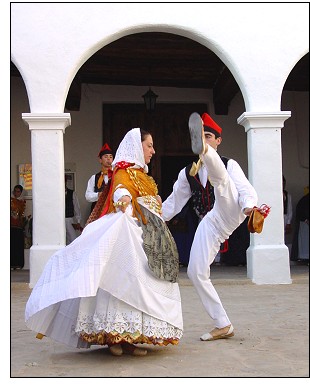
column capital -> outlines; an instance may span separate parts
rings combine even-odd
[[[244,112],[237,120],[238,124],[243,125],[246,132],[253,128],[257,129],[262,128],[283,128],[285,120],[291,117],[291,111],[280,111],[278,112]]]
[[[66,126],[71,125],[71,118],[70,113],[23,113],[22,118],[29,126],[29,130],[62,130],[64,134]]]

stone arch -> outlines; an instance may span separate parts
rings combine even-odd
[[[304,73],[309,72],[309,51],[300,54],[298,58],[296,58],[292,57],[286,73],[283,73],[283,78],[284,80],[282,92],[285,87],[285,85],[288,90],[290,90],[291,86],[290,86],[292,79],[293,72],[294,74],[299,73],[299,78],[298,83],[300,90],[298,91],[302,91],[307,89],[305,88],[309,88],[309,78],[310,77],[306,78]],[[296,86],[295,84],[295,88],[296,90]]]
[[[214,114],[219,115],[227,115],[230,103],[240,89],[232,74],[221,59],[209,48],[195,40],[174,33],[157,31],[136,33],[128,34],[100,48],[89,57],[78,69],[69,89],[65,105],[68,110],[79,110],[79,102],[81,98],[81,83],[109,84],[109,74],[113,85],[130,85],[149,86],[146,74],[146,68],[153,68],[151,86],[205,89],[213,90]],[[172,64],[176,65],[180,63],[181,76],[175,76]],[[125,58],[128,58],[128,79],[127,76],[127,67]],[[128,54],[120,54],[123,50],[127,50]],[[181,63],[184,54],[186,63]],[[156,54],[155,64],[151,64]],[[136,55],[136,65],[133,65],[135,56]],[[119,75],[116,74],[119,65]],[[165,56],[168,50],[169,55]],[[133,80],[128,81],[132,76]],[[122,64],[118,65],[121,60]]]
[[[285,81],[281,97],[281,107],[284,110],[294,110],[296,104],[303,106],[304,115],[298,118],[292,116],[291,120],[296,120],[296,128],[298,129],[294,135],[297,137],[298,157],[299,166],[306,169],[309,169],[309,124],[308,101],[301,96],[298,98],[294,93],[294,99],[289,102],[284,99],[284,89],[289,91],[291,88],[295,91],[303,92],[309,89],[309,77],[304,76],[309,72],[309,51],[297,61],[291,69]],[[293,76],[295,80],[294,87],[291,84]],[[298,77],[298,84],[296,88],[296,77]],[[290,102],[291,106],[287,106]]]
[[[304,187],[309,183],[309,109],[309,75],[309,53],[305,53],[298,61],[294,63],[285,81],[281,97],[281,110],[288,110],[292,111],[291,118],[286,121],[281,134],[282,146],[282,169],[287,181],[287,189],[291,194],[293,201],[293,209],[292,230],[294,226],[296,205],[299,199],[303,194]],[[293,238],[293,230],[285,235],[285,239],[290,248]],[[296,155],[292,159],[292,154]],[[294,88],[292,83],[294,79]]]
[[[257,14],[256,22],[246,16],[248,11],[241,5],[232,22],[228,11],[226,16],[218,11],[219,5],[205,5],[212,17],[206,19],[203,13],[196,13],[201,11],[201,5],[182,5],[182,10],[176,18],[174,6],[166,5],[164,11],[156,5],[146,5],[148,9],[139,6],[141,12],[137,13],[136,5],[131,5],[125,18],[116,18],[115,22],[109,24],[109,15],[119,12],[118,6],[101,4],[85,5],[78,3],[72,8],[71,4],[61,5],[47,4],[39,9],[33,5],[28,6],[12,5],[12,54],[16,65],[20,68],[24,66],[25,74],[23,74],[29,95],[32,112],[62,112],[69,88],[79,68],[95,51],[107,44],[127,34],[146,31],[158,31],[174,33],[193,39],[211,49],[225,64],[231,72],[240,87],[247,111],[279,111],[281,93],[284,82],[283,74],[289,72],[290,65],[308,45],[302,30],[307,26],[307,20],[300,8],[292,7],[283,12],[283,21],[274,19],[276,10],[272,6],[269,13],[255,5],[250,5]],[[296,17],[292,20],[296,27],[294,36],[278,28],[296,13]],[[48,43],[41,39],[36,38],[41,31],[46,19],[37,17],[49,13],[50,21],[44,28]],[[46,78],[46,90],[50,91],[48,96],[37,87]],[[75,17],[68,22],[66,12],[73,11]],[[232,4],[224,7],[235,10],[236,6]],[[257,30],[256,25],[260,28],[259,39],[256,39]],[[289,47],[291,60],[287,59],[287,47]],[[259,15],[264,15],[262,23],[258,23]],[[232,32],[228,40],[225,30]],[[42,70],[42,74],[35,74],[38,68]],[[49,62],[55,58],[51,69]],[[32,53],[34,60],[26,54]],[[84,34],[89,28],[92,33]],[[287,39],[281,40],[281,33]],[[270,61],[276,53],[276,60]],[[27,12],[33,16],[26,18]],[[219,27],[224,22],[225,28]],[[78,28],[82,22],[83,29]],[[296,43],[295,36],[300,37]],[[68,46],[73,48],[68,51]],[[242,44],[238,43],[241,38]]]
[[[151,26],[134,26],[129,29],[123,29],[112,35],[105,36],[99,41],[95,42],[87,47],[81,52],[79,57],[73,58],[71,66],[62,70],[62,76],[63,82],[58,87],[54,85],[47,85],[47,90],[51,90],[53,94],[50,103],[58,107],[57,109],[45,105],[44,111],[59,111],[59,107],[63,107],[62,111],[64,110],[65,104],[70,87],[74,87],[73,83],[79,70],[91,56],[108,45],[128,35],[146,32],[164,32],[177,35],[182,36],[200,44],[215,54],[223,63],[232,74],[238,87],[242,90],[238,84],[240,82],[233,73],[238,74],[238,70],[234,68],[234,64],[230,59],[229,55],[217,42],[213,42],[206,37],[202,37],[189,29],[187,31],[183,28],[171,26],[165,26],[164,28],[160,25],[155,24]],[[36,86],[33,82],[27,71],[24,72],[23,65],[19,63],[18,59],[12,56],[12,63],[15,65],[24,81],[27,92],[31,113],[38,111],[32,97],[36,98]],[[48,95],[45,96],[48,104]],[[55,72],[54,77],[57,78],[58,76]],[[41,113],[44,110],[40,109]]]
[[[206,38],[203,38],[197,34],[189,30],[186,30],[170,26],[163,28],[159,25],[154,25],[151,27],[147,26],[143,27],[133,27],[130,29],[122,30],[112,36],[106,36],[101,40],[90,47],[77,59],[75,64],[67,80],[67,87],[68,92],[65,97],[65,101],[67,100],[69,92],[75,89],[76,91],[79,86],[77,83],[77,75],[84,64],[94,55],[100,50],[104,50],[104,48],[127,36],[142,33],[155,32],[153,33],[159,32],[181,36],[199,44],[211,52],[222,62],[225,67],[225,73],[223,78],[229,76],[233,83],[235,92],[242,91],[238,83],[231,70],[231,67],[234,71],[234,64],[228,59],[230,55],[225,56],[224,50]],[[224,113],[215,113],[219,115]],[[233,72],[237,73],[237,69]]]

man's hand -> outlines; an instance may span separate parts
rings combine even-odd
[[[251,213],[254,208],[258,210],[264,217],[265,218],[267,217],[270,212],[270,206],[264,204],[259,207],[247,208],[244,209],[243,212],[246,216],[250,216]]]
[[[247,216],[249,216],[250,215],[252,210],[254,209],[252,208],[245,208],[243,211],[243,213]]]

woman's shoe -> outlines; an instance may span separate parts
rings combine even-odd
[[[199,338],[203,341],[211,341],[219,339],[223,339],[228,338],[234,336],[234,330],[233,325],[230,325],[220,329],[218,328],[213,329],[210,333],[206,333]]]
[[[136,356],[145,356],[147,353],[147,351],[148,350],[137,347],[134,345],[128,343],[124,343],[123,345],[122,343],[122,348],[124,352],[124,353]]]
[[[112,355],[117,356],[121,356],[123,353],[122,345],[121,344],[117,344],[115,345],[109,346],[109,350]]]

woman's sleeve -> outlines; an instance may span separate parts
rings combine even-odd
[[[113,198],[113,202],[115,202],[119,201],[119,199],[123,196],[129,196],[131,200],[132,198],[132,197],[129,191],[125,188],[116,188],[115,192],[114,190]]]

